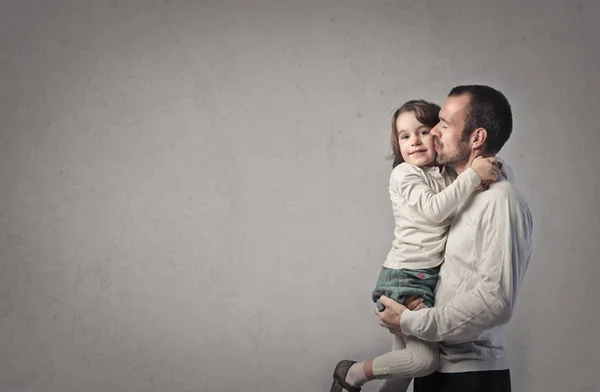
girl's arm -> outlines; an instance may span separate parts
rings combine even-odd
[[[450,216],[455,209],[470,196],[472,192],[480,183],[480,178],[473,168],[469,168],[459,175],[454,182],[441,192],[437,193],[427,184],[423,170],[411,164],[403,163],[395,169],[392,178],[392,184],[411,207],[427,219],[435,223],[440,223]]]

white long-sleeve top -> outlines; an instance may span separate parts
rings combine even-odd
[[[418,167],[408,163],[402,163],[394,168],[390,176],[389,189],[395,223],[394,239],[383,266],[387,268],[399,269],[403,268],[416,269],[436,267],[442,263],[446,237],[451,221],[451,215],[461,203],[468,199],[480,182],[480,178],[474,170],[469,168],[462,173],[453,182],[451,176],[443,169],[436,167]]]
[[[434,307],[417,311],[406,311],[402,313],[400,325],[403,334],[412,335],[424,340],[440,342],[441,358],[440,371],[446,373],[507,369],[508,365],[505,351],[506,341],[506,325],[510,319],[515,305],[516,298],[530,260],[532,249],[532,217],[527,203],[510,181],[502,179],[490,186],[489,190],[481,192],[477,191],[457,210],[448,234],[444,262],[441,268],[437,287]]]

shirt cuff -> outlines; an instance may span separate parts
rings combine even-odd
[[[400,322],[400,327],[401,331],[404,336],[415,336],[416,324],[419,318],[418,311],[412,311],[408,310],[403,311],[401,315]],[[426,309],[422,309],[422,311]]]
[[[463,173],[466,177],[467,175],[474,185],[473,186],[474,188],[480,185],[481,183],[481,179],[477,173],[473,168],[469,167]]]

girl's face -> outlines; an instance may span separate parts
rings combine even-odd
[[[396,121],[396,127],[398,131],[398,137],[400,152],[405,162],[418,166],[425,166],[434,164],[436,156],[433,137],[430,133],[430,128],[420,123],[412,112],[404,112],[399,115]]]

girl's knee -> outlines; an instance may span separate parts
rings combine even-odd
[[[439,354],[437,355],[432,355],[426,356],[423,360],[421,365],[422,371],[420,375],[419,374],[420,377],[425,376],[431,374],[437,370],[439,366],[440,359]]]

